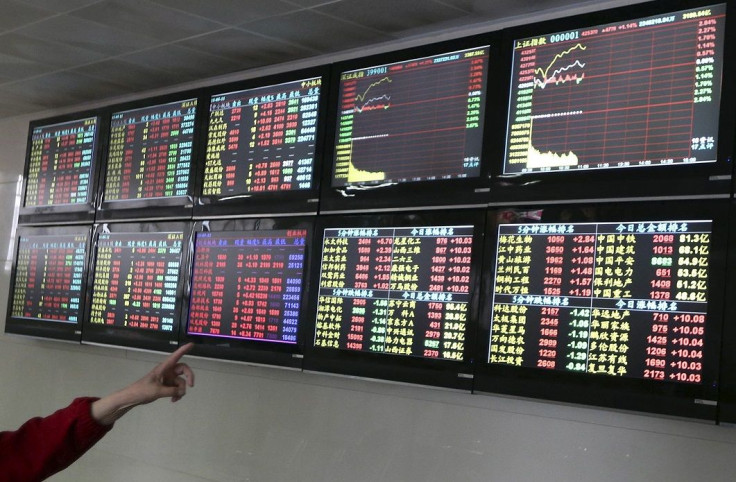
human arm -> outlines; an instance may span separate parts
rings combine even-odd
[[[179,362],[182,356],[192,349],[194,344],[190,343],[181,347],[142,378],[134,383],[120,390],[93,402],[91,406],[91,414],[93,419],[106,426],[112,424],[135,406],[149,403],[160,398],[170,397],[173,403],[179,400],[185,395],[187,386],[194,387],[194,374],[188,365]]]
[[[180,348],[138,381],[102,399],[86,397],[75,399],[71,405],[43,418],[39,417],[27,421],[18,430],[11,432],[0,432],[0,482],[34,482],[43,480],[68,466],[80,457],[96,443],[111,429],[114,422],[134,406],[151,402],[159,398],[171,397],[173,402],[179,400],[185,393],[186,385],[193,386],[194,376],[190,368],[178,360],[193,347],[189,344]]]

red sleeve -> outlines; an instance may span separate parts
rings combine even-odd
[[[30,482],[42,480],[65,468],[75,461],[104,436],[113,426],[102,426],[91,417],[91,403],[98,399],[86,397],[75,399],[70,405],[44,418],[39,417],[31,419],[14,432],[0,432],[0,482]]]

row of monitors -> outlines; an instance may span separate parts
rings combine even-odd
[[[735,104],[733,93],[720,86],[732,84],[734,63],[728,61],[734,29],[727,27],[726,13],[732,4],[677,3],[685,9],[673,12],[668,2],[659,2],[558,20],[311,69],[171,95],[31,123],[20,222],[25,224],[195,217],[199,219],[281,213],[328,213],[433,206],[482,206],[533,201],[671,197],[730,197]]]
[[[5,330],[9,333],[169,352],[182,343],[195,341],[195,355],[477,391],[505,393],[704,418],[736,421],[736,323],[722,323],[726,301],[736,287],[728,245],[729,200],[555,206],[538,209],[511,208],[360,215],[223,219],[192,222],[117,223],[55,227],[20,227]]]

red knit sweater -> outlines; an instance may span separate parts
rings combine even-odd
[[[65,468],[75,461],[104,436],[113,426],[102,426],[91,417],[91,405],[97,398],[76,398],[70,405],[44,418],[38,417],[27,421],[16,432],[0,432],[0,482],[30,482],[42,480]]]

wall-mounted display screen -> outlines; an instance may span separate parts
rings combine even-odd
[[[32,127],[27,163],[26,188],[23,207],[33,207],[73,205],[82,205],[90,203],[94,181],[98,120],[95,116],[51,125]]]
[[[230,338],[277,343],[297,344],[305,264],[305,247],[308,233],[306,229],[289,230],[237,231],[214,232],[206,231],[196,233],[187,331],[188,335]]]
[[[11,316],[21,318],[76,324],[80,322],[80,309],[83,298],[82,290],[85,273],[88,233],[82,232],[78,234],[54,235],[24,235],[19,237],[15,279],[12,297]]]
[[[705,344],[712,221],[670,220],[605,223],[503,224],[499,226],[493,294],[489,362],[514,366],[701,384]]]
[[[473,226],[451,226],[436,226],[380,228],[348,228],[326,229],[324,233],[319,285],[319,297],[314,345],[318,347],[437,359],[462,361],[464,357],[471,287],[471,260],[473,248]]]
[[[514,43],[504,174],[516,174],[573,170],[587,170],[710,163],[717,160],[722,65],[724,60],[725,4],[712,6],[517,39]]]
[[[389,213],[377,215],[334,216],[318,220],[316,237],[321,237],[312,271],[309,316],[314,327],[305,354],[304,369],[468,390],[472,388],[472,373],[477,313],[478,274],[484,218],[480,210],[465,210],[449,212]]]
[[[190,194],[190,179],[197,99],[193,98],[175,102],[113,113],[111,118],[110,141],[108,150],[107,171],[105,178],[103,201],[109,202],[161,198],[181,197]]]
[[[480,321],[483,332],[475,383],[477,391],[497,392],[710,419],[715,419],[719,385],[718,371],[726,261],[728,200],[720,201],[661,202],[547,206],[541,209],[507,208],[489,211],[484,277],[485,308]]]
[[[15,251],[15,257],[6,322],[6,332],[26,335],[79,341],[86,297],[88,251],[91,229],[91,225],[62,227],[19,228]]]
[[[332,187],[345,187],[473,177],[479,177],[485,110],[486,83],[489,59],[489,46],[448,52],[436,55],[342,72],[340,78]]]
[[[90,325],[102,325],[134,329],[176,333],[178,323],[176,302],[184,232],[133,233],[101,232],[97,239],[97,251],[92,284],[92,302],[89,321]]]
[[[208,130],[202,196],[224,198],[233,196],[308,190],[313,189],[313,179],[322,77],[314,77],[284,83],[213,95],[210,101]]]

